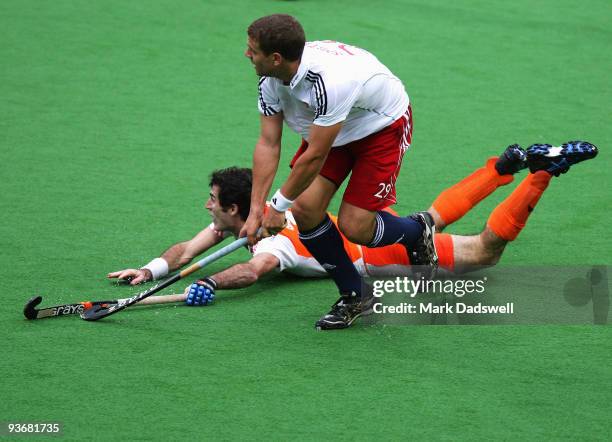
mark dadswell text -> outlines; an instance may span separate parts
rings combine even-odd
[[[375,303],[373,306],[374,313],[383,314],[478,314],[514,314],[514,303],[511,302],[504,305],[487,305],[482,303],[470,304],[459,302],[454,303],[436,304],[432,302],[419,304],[418,305],[403,302],[398,305],[384,305],[381,303]]]

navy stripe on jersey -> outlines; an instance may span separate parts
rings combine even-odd
[[[325,86],[322,78],[320,74],[315,73],[309,70],[307,73],[306,78],[309,81],[313,83],[313,87],[315,91],[315,95],[317,103],[317,108],[315,114],[315,119],[321,115],[325,115],[327,112],[327,95]]]
[[[262,87],[263,82],[265,81],[267,77],[263,76],[265,77],[261,77],[258,83],[259,102],[265,116],[270,116],[275,114],[279,112],[275,110],[266,104],[263,98]]]

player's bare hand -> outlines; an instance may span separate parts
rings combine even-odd
[[[284,212],[280,212],[276,210],[272,207],[270,207],[265,214],[262,224],[262,236],[265,237],[277,234],[287,226],[287,220]]]
[[[108,273],[107,278],[111,279],[116,278],[122,280],[129,281],[130,285],[136,285],[147,281],[152,280],[152,275],[150,270],[146,269],[124,269],[124,270]]]
[[[254,245],[262,238],[258,235],[258,231],[260,231],[262,220],[262,215],[255,213],[250,213],[247,219],[240,232],[239,237],[247,236],[250,245]]]

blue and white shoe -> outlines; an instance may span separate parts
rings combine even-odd
[[[593,158],[597,155],[598,151],[596,146],[586,141],[570,141],[563,144],[559,147],[555,147],[549,144],[535,144],[527,148],[527,163],[531,172],[533,173],[540,170],[544,170],[553,175],[557,176],[568,171],[572,165]]]
[[[497,172],[501,175],[506,175],[510,174],[512,175],[526,168],[527,166],[527,157],[523,148],[517,144],[512,144],[506,148],[504,152],[500,155],[495,165]]]

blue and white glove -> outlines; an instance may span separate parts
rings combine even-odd
[[[186,304],[189,306],[204,306],[212,303],[215,297],[215,291],[217,287],[216,281],[208,276],[192,284],[187,295]]]

